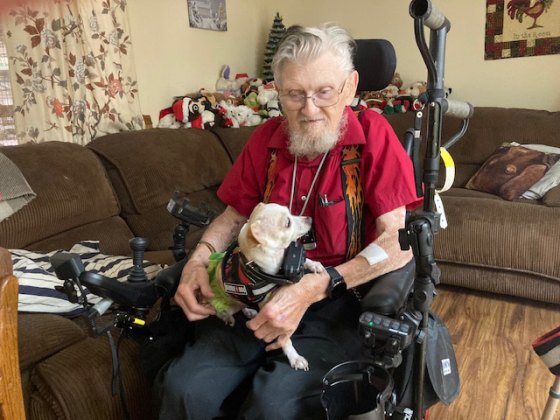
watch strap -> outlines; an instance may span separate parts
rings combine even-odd
[[[345,281],[342,275],[333,267],[326,267],[326,271],[330,278],[329,285],[327,289],[327,294],[329,298],[333,299],[337,299],[343,295],[347,291],[347,286]]]

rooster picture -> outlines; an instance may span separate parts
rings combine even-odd
[[[533,24],[526,29],[532,29],[543,26],[537,24],[537,19],[545,12],[549,9],[554,0],[510,0],[507,4],[507,12],[511,19],[517,19],[521,24],[523,21],[524,14],[533,19]]]

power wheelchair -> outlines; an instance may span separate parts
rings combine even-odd
[[[459,378],[451,341],[444,325],[430,310],[440,274],[433,255],[433,240],[440,228],[441,210],[437,209],[436,183],[438,182],[442,123],[444,114],[464,119],[461,131],[445,144],[446,149],[460,139],[465,132],[473,110],[470,104],[446,99],[443,81],[446,37],[451,25],[446,17],[427,0],[412,0],[408,11],[413,19],[416,41],[428,71],[427,91],[421,99],[423,107],[416,112],[415,126],[405,133],[404,145],[414,163],[418,197],[424,196],[423,208],[407,215],[406,225],[399,234],[402,249],[412,248],[414,259],[403,268],[377,278],[367,290],[360,288],[362,309],[358,328],[368,353],[366,359],[349,361],[334,367],[324,378],[322,400],[328,420],[349,418],[379,420],[389,417],[397,419],[424,419],[427,408],[439,401],[449,404],[459,393]],[[128,280],[123,283],[84,270],[80,260],[69,254],[56,254],[52,261],[58,276],[66,281],[65,288],[70,300],[83,304],[93,332],[98,335],[105,334],[113,325],[134,333],[144,340],[155,342],[160,334],[157,325],[166,325],[163,318],[173,316],[170,302],[187,259],[184,238],[191,225],[203,227],[210,223],[213,214],[191,205],[187,197],[175,192],[167,209],[180,221],[174,233],[172,250],[177,263],[161,271],[154,281],[148,282],[142,268],[143,252],[147,244],[141,237],[131,240],[134,266]],[[392,79],[396,66],[396,55],[392,46],[386,39],[357,40],[355,66],[361,76],[357,91],[375,91],[386,87]],[[424,117],[427,117],[426,151],[422,171],[419,157]],[[118,308],[109,324],[98,326],[96,321],[112,304]],[[150,310],[160,298],[159,319],[144,328]],[[84,288],[104,299],[95,305],[89,305],[85,299]],[[424,37],[424,25],[430,29],[429,46]],[[119,359],[113,351],[115,364]]]

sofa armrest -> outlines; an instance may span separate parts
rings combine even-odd
[[[543,198],[543,203],[548,206],[551,207],[560,207],[560,185],[558,185],[547,192]]]

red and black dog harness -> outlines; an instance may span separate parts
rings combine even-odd
[[[284,269],[277,275],[273,275],[265,273],[252,261],[247,261],[246,257],[241,253],[236,240],[230,246],[226,252],[221,266],[222,270],[222,281],[226,292],[237,299],[247,305],[255,307],[265,299],[266,295],[283,285],[296,283],[303,275],[303,268],[300,274],[288,277],[282,275]]]

